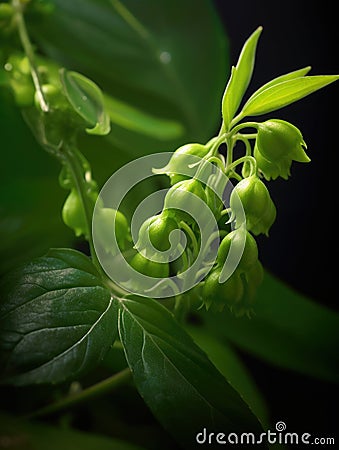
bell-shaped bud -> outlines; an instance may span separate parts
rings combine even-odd
[[[258,259],[254,265],[251,268],[245,272],[243,272],[241,276],[243,284],[243,289],[244,289],[242,298],[236,303],[232,307],[232,311],[236,317],[241,317],[245,315],[250,317],[253,311],[253,305],[257,292],[258,287],[262,282],[264,274],[262,266],[259,260]]]
[[[240,301],[244,293],[243,284],[239,273],[236,270],[224,283],[220,283],[219,280],[221,272],[221,268],[217,267],[210,272],[210,273],[206,278],[202,290],[202,296],[204,304],[207,310],[210,309],[215,312],[221,312],[226,305],[230,308],[236,303]]]
[[[109,208],[99,208],[96,214],[95,222],[93,228],[94,237],[96,241],[106,252],[114,255],[117,253],[118,249],[114,241],[114,234],[116,242],[121,250],[124,251],[128,243],[131,242],[130,231],[128,222],[124,214],[117,210]]]
[[[77,190],[74,187],[69,194],[64,204],[62,211],[62,217],[65,224],[72,229],[77,237],[83,235],[86,237],[88,237],[89,232],[84,210]]]
[[[178,222],[182,220],[188,223],[193,223],[195,219],[200,218],[202,210],[201,205],[201,199],[205,204],[207,201],[206,194],[201,182],[195,179],[190,179],[188,180],[184,180],[171,187],[166,195],[164,203],[164,210],[168,210],[168,214],[175,218]],[[187,213],[188,205],[191,214]]]
[[[153,172],[157,174],[166,174],[170,177],[171,185],[173,185],[181,181],[186,180],[193,177],[197,169],[197,162],[199,162],[199,158],[203,158],[207,155],[209,148],[203,145],[196,143],[188,144],[181,147],[175,151],[168,164],[164,168],[158,169],[153,169]]]
[[[246,271],[250,269],[258,260],[258,249],[257,244],[255,240],[251,234],[246,230],[245,226],[242,226],[237,229],[232,231],[225,236],[221,242],[218,250],[217,259],[217,265],[222,267],[225,263],[230,251],[231,245],[234,246],[235,250],[242,253],[238,266],[241,271]]]
[[[169,238],[171,232],[178,228],[177,221],[172,217],[168,215],[168,211],[166,210],[160,214],[152,217],[148,219],[144,222],[140,228],[139,232],[138,241],[134,247],[140,251],[143,249],[147,249],[149,242],[156,250],[161,251],[166,251],[170,249],[171,245]]]
[[[169,275],[169,263],[160,263],[144,257],[141,253],[137,253],[131,260],[130,265],[137,271],[141,273],[150,277],[159,278],[167,278]]]
[[[290,123],[279,119],[272,119],[258,125],[258,133],[256,141],[254,155],[257,160],[258,167],[264,175],[266,179],[276,179],[279,175],[286,180],[290,174],[290,168],[292,161],[305,162],[311,161],[305,152],[306,144],[299,129]]]
[[[233,190],[230,197],[230,205],[233,215],[236,219],[236,224],[238,228],[241,224],[237,222],[241,216],[242,208],[245,213],[246,219],[246,228],[254,234],[257,235],[261,233],[268,235],[269,230],[276,217],[276,209],[267,189],[265,185],[256,175],[252,175],[251,177],[245,178],[238,183]]]

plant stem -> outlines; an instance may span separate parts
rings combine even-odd
[[[91,229],[92,221],[92,212],[91,207],[89,204],[88,197],[86,191],[86,180],[84,179],[82,167],[81,162],[77,156],[75,149],[71,145],[65,144],[64,147],[65,154],[68,166],[71,171],[76,188],[80,198],[85,217],[87,228],[87,238],[89,243],[91,255],[93,262],[99,271],[101,273],[101,267],[96,255],[92,235]]]
[[[48,415],[65,409],[69,407],[72,407],[90,399],[91,399],[112,391],[127,382],[131,379],[131,370],[128,368],[125,369],[106,379],[75,394],[69,396],[57,401],[54,403],[38,410],[25,417],[29,419]]]
[[[31,74],[41,108],[43,112],[48,112],[49,108],[44,96],[42,89],[42,85],[38,71],[35,63],[33,47],[29,38],[25,22],[23,15],[22,6],[19,0],[12,0],[12,4],[15,11],[15,19],[17,24],[20,40],[23,47],[25,53],[29,61],[30,66]]]

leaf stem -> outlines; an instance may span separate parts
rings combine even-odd
[[[42,408],[30,414],[25,418],[29,419],[44,416],[61,411],[69,407],[72,407],[90,399],[100,396],[115,389],[131,380],[131,371],[128,367],[106,379],[81,391],[61,399],[52,404]]]
[[[38,98],[41,108],[43,112],[49,112],[49,107],[45,99],[42,89],[42,83],[40,79],[40,76],[35,63],[35,58],[33,49],[27,30],[23,14],[23,8],[20,0],[12,0],[12,4],[15,11],[15,18],[21,43],[25,53],[29,61],[30,66],[31,74]]]

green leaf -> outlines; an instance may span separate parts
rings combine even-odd
[[[12,417],[6,414],[0,413],[0,443],[6,446],[2,448],[11,448],[21,450],[27,449],[32,450],[73,450],[75,449],[88,450],[98,449],[103,450],[144,450],[140,446],[117,439],[60,427],[51,426],[39,423],[29,422]]]
[[[230,345],[224,340],[217,339],[205,330],[195,326],[188,326],[187,330],[194,340],[207,355],[216,368],[221,372],[229,383],[239,394],[248,405],[256,417],[258,417],[264,428],[268,428],[269,420],[269,413],[263,397],[247,369]]]
[[[112,122],[128,130],[166,141],[172,139],[176,139],[184,135],[184,129],[181,123],[177,121],[157,117],[110,96],[108,95],[104,95],[105,100],[106,110],[109,115]]]
[[[254,67],[257,43],[263,27],[258,27],[256,31],[248,38],[243,47],[236,66],[232,68],[232,73],[229,81],[226,87],[222,102],[222,111],[224,123],[226,131],[228,130],[231,122],[239,106],[249,84],[251,79]]]
[[[338,354],[339,337],[338,333],[339,325],[339,314],[324,307],[308,299],[291,289],[276,278],[266,272],[263,284],[259,288],[255,308],[255,316],[251,319],[238,319],[229,313],[214,314],[199,312],[207,328],[213,335],[228,339],[237,346],[275,365],[326,380],[338,382],[339,359]]]
[[[256,91],[255,92],[250,98],[251,99],[252,99],[256,96],[261,93],[268,88],[283,82],[286,81],[300,77],[304,77],[310,70],[312,66],[307,66],[307,67],[299,69],[295,71],[279,76],[266,83]]]
[[[9,273],[3,278],[1,286],[2,296],[0,307],[0,359],[3,370],[1,382],[19,385],[38,383],[55,383],[74,378],[95,366],[104,356],[116,338],[116,312],[109,291],[103,287],[96,271],[89,258],[77,251],[68,249],[53,249],[44,257],[38,258]]]
[[[206,355],[176,321],[171,313],[158,302],[148,298],[127,298],[119,300],[119,329],[120,337],[125,349],[127,360],[133,373],[135,383],[141,395],[159,421],[185,448],[196,448],[196,435],[205,428],[211,431],[245,431],[260,432],[261,426],[246,404],[208,359]]]
[[[269,87],[258,94],[255,94],[247,101],[239,115],[240,117],[253,116],[264,114],[274,111],[295,102],[328,85],[339,79],[339,75],[326,75],[324,76],[311,76],[294,78],[274,85]]]
[[[99,87],[95,83],[79,73],[60,69],[60,75],[61,81],[67,98],[77,113],[90,124],[94,127],[86,130],[89,134],[104,135],[108,134],[110,131],[110,119],[105,109],[103,95]]]
[[[132,0],[117,1],[99,0],[51,0],[55,7],[54,13],[27,24],[38,46],[45,54],[67,68],[83,73],[98,84],[104,92],[115,98],[160,118],[179,121],[186,132],[183,141],[206,141],[215,130],[220,120],[220,99],[227,74],[227,44],[222,25],[212,0],[164,0],[160,2]]]

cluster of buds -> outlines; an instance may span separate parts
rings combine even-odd
[[[217,255],[213,263],[209,266],[203,279],[198,281],[192,292],[206,308],[215,311],[222,311],[226,305],[236,316],[250,315],[253,310],[253,304],[257,289],[263,278],[263,269],[258,257],[258,249],[255,237],[260,234],[267,235],[276,218],[276,209],[264,180],[289,177],[292,160],[303,162],[310,161],[304,150],[305,143],[299,130],[288,122],[273,119],[256,125],[257,134],[250,136],[255,140],[250,153],[248,144],[246,155],[234,161],[223,157],[220,148],[228,139],[229,133],[221,134],[204,145],[198,144],[189,144],[179,148],[164,168],[154,170],[155,173],[168,175],[171,186],[165,197],[161,213],[146,220],[139,230],[139,236],[135,249],[139,252],[132,258],[131,266],[141,273],[162,278],[174,273],[184,273],[186,261],[193,261],[196,256],[196,246],[201,243],[201,230],[198,226],[205,211],[200,205],[205,204],[213,214],[219,226],[218,247]],[[167,262],[154,256],[171,248],[170,235],[177,227],[187,234],[186,257],[173,262]],[[214,195],[213,207],[211,200],[213,191],[208,182],[213,165],[235,181],[232,185],[228,206],[223,200],[223,191],[220,196]],[[241,255],[236,266],[227,277],[223,277],[232,245],[239,248]],[[193,197],[197,199],[197,205],[193,213],[187,209]],[[245,137],[237,130],[238,139],[244,141]],[[202,181],[199,176],[205,169],[205,173]],[[212,239],[210,243],[215,245],[216,239]]]

